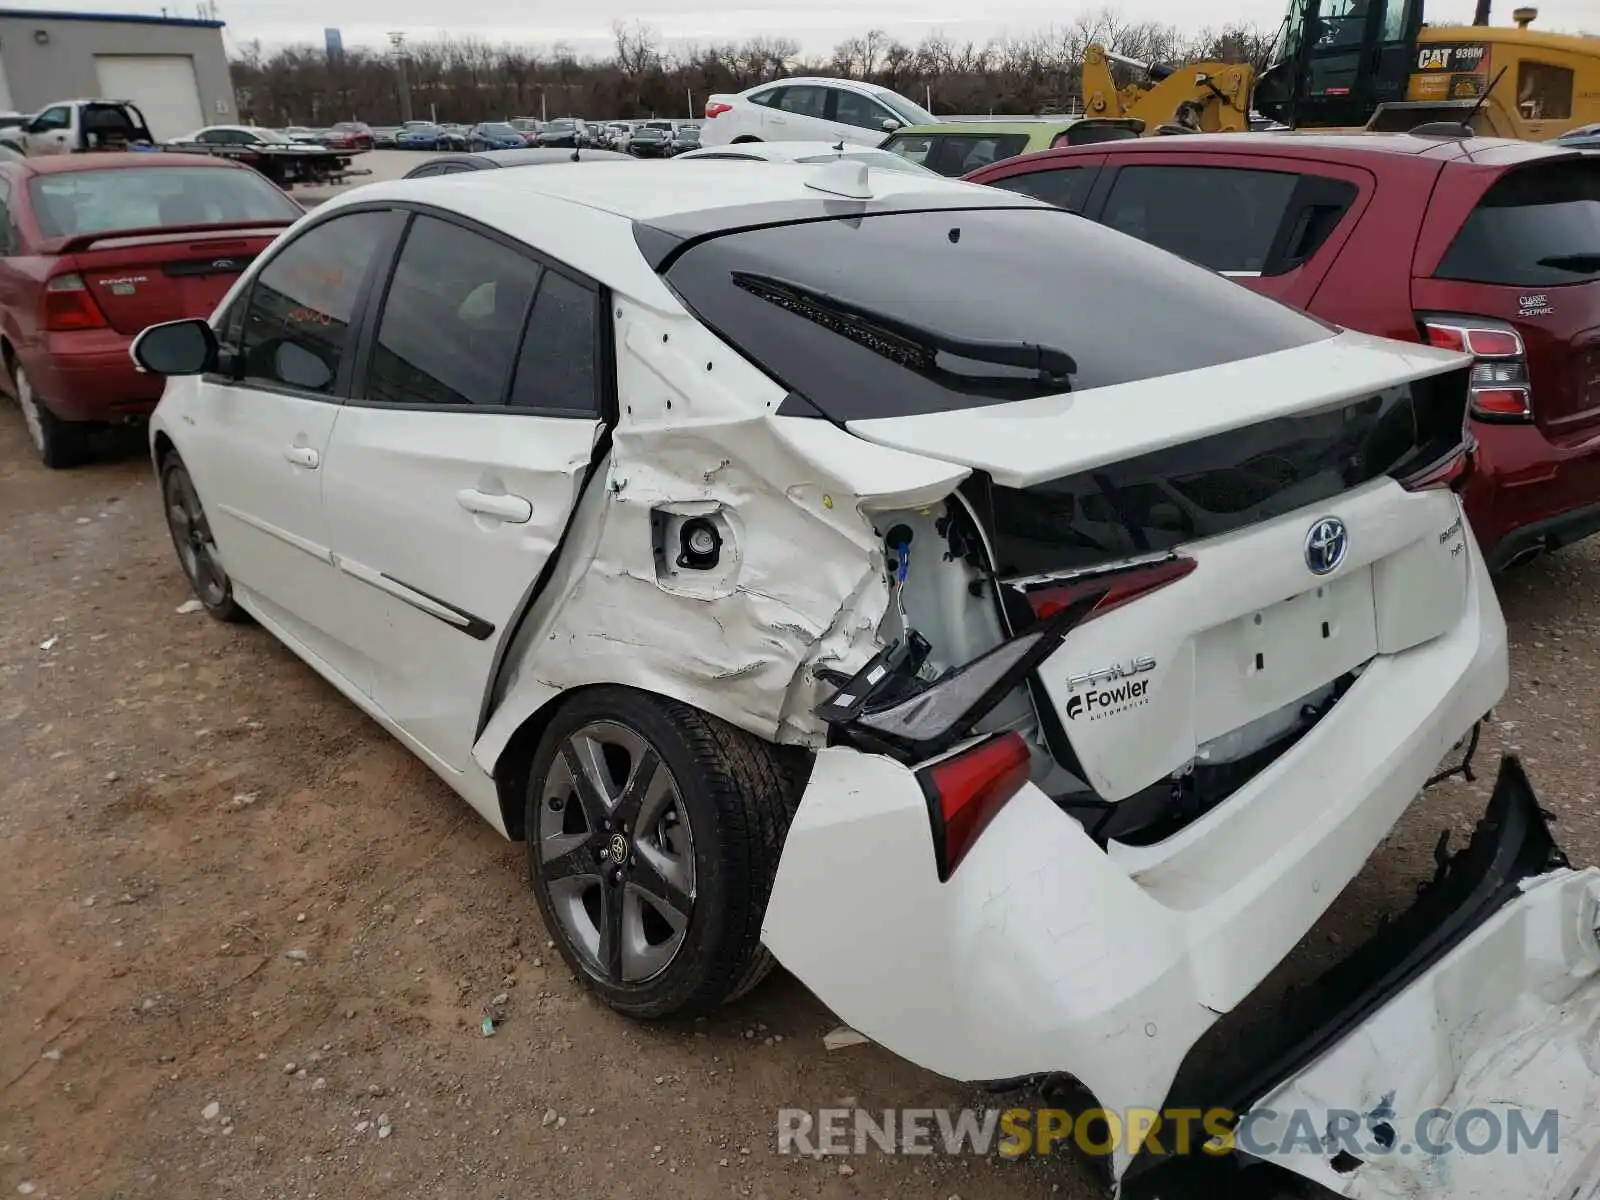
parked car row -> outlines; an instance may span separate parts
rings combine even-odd
[[[144,329],[131,348],[147,379],[168,378],[149,442],[180,571],[214,618],[256,620],[413,751],[503,836],[524,841],[533,899],[566,964],[600,1000],[631,1018],[702,1014],[753,989],[777,961],[853,1028],[934,1073],[969,1082],[1068,1075],[1103,1112],[1292,1112],[1339,1100],[1394,1121],[1514,1103],[1538,1111],[1600,1090],[1592,1057],[1600,871],[1568,867],[1520,763],[1504,759],[1482,822],[1415,902],[1259,1026],[1229,1021],[1308,933],[1458,746],[1467,759],[1509,680],[1507,633],[1467,501],[1483,470],[1502,492],[1551,468],[1501,472],[1489,440],[1509,430],[1564,456],[1553,477],[1600,483],[1593,465],[1596,162],[1574,151],[1494,142],[1288,138],[1242,135],[1070,147],[989,164],[989,187],[836,155],[826,164],[581,162],[380,183],[331,200],[259,253],[210,312]],[[1117,1144],[1109,1168],[1150,1195],[1242,1193],[1160,1179],[1180,1167],[1258,1170],[1219,1138]],[[1273,1162],[1319,1182],[1381,1178],[1316,1135]],[[77,320],[83,288],[38,289],[44,311]],[[1321,319],[1318,307],[1355,322],[1382,310],[1382,338]],[[1391,1071],[1398,1052],[1425,1055],[1417,1072]]]

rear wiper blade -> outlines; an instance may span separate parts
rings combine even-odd
[[[771,293],[783,298],[820,307],[844,318],[927,348],[973,361],[1036,371],[1053,379],[1077,374],[1078,366],[1072,355],[1060,349],[1024,341],[995,341],[968,339],[879,313],[836,296],[776,277],[757,273],[733,272],[733,282],[747,290]]]
[[[1537,265],[1581,273],[1600,272],[1600,251],[1549,256],[1537,260]]]

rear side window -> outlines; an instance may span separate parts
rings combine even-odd
[[[991,186],[1033,197],[1072,212],[1081,212],[1096,179],[1097,168],[1066,167],[1028,172],[992,181]]]
[[[1240,273],[1263,272],[1299,177],[1293,173],[1219,167],[1167,166],[1134,166],[1120,170],[1100,220],[1106,225],[1217,271]]]
[[[1566,68],[1538,62],[1522,61],[1518,68],[1518,109],[1521,116],[1528,120],[1570,119],[1571,115],[1574,86],[1574,72]]]
[[[744,230],[703,241],[682,253],[665,278],[698,317],[778,381],[836,422],[954,410],[1138,381],[1288,349],[1332,336],[1331,327],[1181,260],[1049,207],[878,214]],[[1139,296],[1136,336],[1126,306],[1106,299]]]
[[[1495,182],[1465,221],[1434,274],[1441,279],[1521,287],[1551,287],[1600,280],[1600,160],[1579,160],[1511,171]]]

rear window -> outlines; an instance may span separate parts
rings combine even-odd
[[[698,317],[783,385],[837,422],[953,410],[1139,381],[1289,349],[1332,336],[1333,328],[1189,263],[1055,208],[1014,208],[890,213],[742,230],[693,245],[667,270],[666,279]]]
[[[1583,160],[1510,171],[1493,184],[1465,222],[1437,269],[1435,278],[1521,287],[1551,287],[1600,280],[1600,161]]]
[[[33,211],[43,237],[52,237],[130,229],[183,226],[238,221],[295,219],[303,211],[280,190],[254,171],[211,167],[194,168],[90,170],[37,175],[28,182]]]

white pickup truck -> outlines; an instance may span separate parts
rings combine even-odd
[[[28,156],[50,155],[105,150],[119,150],[142,145],[155,145],[143,113],[132,102],[109,99],[77,99],[49,104],[16,127],[0,130],[0,142]]]

